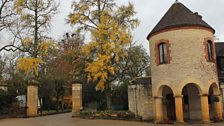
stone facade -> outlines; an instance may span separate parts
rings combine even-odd
[[[152,85],[153,92],[153,96],[159,96],[158,91],[161,86],[164,85],[170,86],[174,93],[175,94],[180,94],[184,86],[189,83],[195,83],[199,85],[201,89],[201,93],[208,93],[210,85],[214,83],[218,84],[218,80],[216,72],[216,64],[211,62],[207,62],[205,58],[204,43],[204,39],[209,37],[213,41],[213,33],[209,31],[201,29],[196,29],[192,28],[192,29],[182,29],[166,32],[153,36],[149,41],[150,45],[151,63],[151,69],[152,79],[153,87]],[[170,40],[171,48],[170,46],[172,59],[170,64],[162,64],[157,66],[156,62],[155,51],[155,44],[162,39]]]
[[[146,115],[147,112],[152,113],[156,124],[169,120],[179,123],[190,120],[200,120],[205,123],[209,123],[212,118],[216,117],[222,120],[222,103],[219,83],[217,73],[214,37],[215,30],[205,22],[203,21],[201,16],[191,11],[180,2],[176,1],[149,34],[147,38],[150,46],[151,68],[151,83],[152,87],[148,89],[142,85],[141,80],[137,79],[133,85],[129,86],[129,110],[143,117],[152,117],[152,115]],[[147,96],[145,92],[151,93],[151,96]]]
[[[146,77],[142,78],[138,78],[133,81],[132,80],[132,85],[129,85],[128,88],[128,93],[129,111],[130,111],[137,115],[142,117],[143,120],[153,120],[153,103],[154,97],[153,99],[152,95],[151,78],[149,77]]]
[[[185,106],[176,105],[173,112],[176,117],[177,121],[183,122],[184,118],[188,116],[188,119],[201,119],[205,122],[209,122],[209,118],[211,117],[210,110],[209,108],[214,109],[210,107],[214,103],[208,103],[208,101],[202,101],[207,99],[211,95],[220,95],[219,86],[215,62],[210,62],[206,59],[207,54],[205,41],[209,40],[213,43],[214,37],[213,33],[211,30],[203,28],[187,27],[189,28],[184,27],[182,28],[176,29],[165,32],[152,36],[149,40],[150,45],[151,63],[152,90],[153,97],[158,97],[167,98],[167,95],[173,95],[174,99],[169,100],[169,102],[175,102],[170,106],[174,106],[177,99],[176,96],[187,97],[188,101]],[[170,55],[171,59],[170,63],[166,64],[162,64],[158,65],[156,61],[157,55],[155,50],[157,43],[162,40],[160,39],[169,41],[170,47]],[[157,120],[160,121],[168,117],[172,110],[167,112],[167,105],[164,106],[163,100],[161,108],[156,107],[156,111],[163,110],[163,116],[154,115]],[[178,117],[179,112],[184,106],[183,117],[181,118]],[[164,92],[164,87],[168,87],[169,91]],[[211,87],[214,94],[210,94],[211,92]],[[186,90],[186,94],[182,93]],[[214,85],[214,88],[211,86]],[[222,118],[221,116],[218,117]],[[185,114],[188,113],[188,115]]]
[[[82,110],[82,84],[74,83],[76,84],[72,84],[72,117],[76,117],[80,115],[80,111]]]

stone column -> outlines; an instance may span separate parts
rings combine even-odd
[[[184,123],[183,114],[183,102],[182,97],[184,96],[180,95],[176,95],[175,97],[174,95],[175,101],[175,106],[176,118],[176,122],[179,123]]]
[[[223,113],[222,104],[222,100],[221,96],[214,96],[219,98],[219,102],[215,102],[214,105],[214,107],[215,115],[219,117],[219,119],[223,120],[222,113]]]
[[[38,83],[35,81],[30,81],[27,88],[27,108],[28,106],[27,111],[27,117],[34,117],[38,116]]]
[[[72,84],[72,117],[75,117],[80,116],[80,111],[82,108],[82,85],[78,83],[74,83],[76,84]]]
[[[204,94],[200,96],[201,98],[200,97],[201,101],[201,106],[202,120],[203,123],[210,123],[210,118],[209,109],[208,98],[208,94]]]
[[[160,96],[158,97],[154,97],[155,101],[155,123],[161,123],[163,120],[163,105],[162,98],[164,97]]]

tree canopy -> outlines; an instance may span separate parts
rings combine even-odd
[[[43,62],[42,58],[47,55],[49,48],[50,48],[54,47],[54,43],[52,39],[47,36],[46,35],[50,27],[51,20],[53,16],[57,13],[59,4],[53,0],[15,0],[14,3],[14,8],[16,11],[19,18],[18,19],[19,25],[16,29],[16,37],[20,42],[20,48],[23,52],[27,53],[22,57],[18,59],[18,65],[17,65],[19,69],[24,71],[27,76],[33,69],[33,74],[38,77],[38,68],[39,64]]]
[[[125,52],[125,48],[132,42],[131,30],[137,27],[139,23],[138,19],[134,17],[136,13],[134,9],[134,5],[132,3],[128,3],[128,5],[124,5],[118,6],[114,0],[80,0],[78,1],[74,1],[72,5],[73,12],[69,16],[68,22],[75,27],[78,32],[82,32],[83,31],[91,33],[91,41],[84,47],[84,52],[87,57],[86,65],[85,70],[88,74],[88,79],[93,80],[97,82],[96,89],[98,90],[105,91],[107,102],[107,108],[111,110],[111,83],[118,78],[119,68],[118,66],[120,61],[124,59]]]
[[[135,28],[139,23],[138,19],[133,17],[136,13],[134,9],[134,5],[130,3],[126,5],[117,6],[114,0],[81,0],[77,2],[75,0],[73,4],[73,12],[69,16],[68,22],[75,27],[78,26],[77,31],[89,31],[91,34],[91,42],[85,47],[84,51],[86,55],[89,59],[86,66],[85,71],[89,73],[88,78],[92,80],[98,81],[97,88],[99,90],[103,90],[106,88],[110,88],[108,84],[115,80],[114,77],[118,71],[117,66],[120,60],[124,59],[125,52],[125,48],[132,42],[131,29]]]

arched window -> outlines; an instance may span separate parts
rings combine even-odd
[[[213,61],[214,59],[214,54],[213,45],[212,41],[208,40],[207,43],[207,49],[208,57],[208,61]]]
[[[170,40],[162,39],[158,41],[155,43],[155,49],[154,47],[155,51],[155,62],[157,66],[159,65],[166,64],[170,64],[172,59],[171,54],[170,56],[171,52],[171,45],[169,41]]]
[[[160,64],[164,64],[167,63],[167,44],[163,43],[161,43],[158,45],[159,55],[159,62]]]

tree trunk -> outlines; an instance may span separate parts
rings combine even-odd
[[[112,102],[111,93],[110,89],[106,89],[108,90],[105,90],[106,100],[107,105],[107,109],[110,110],[112,109]]]
[[[47,107],[48,111],[49,112],[51,108],[50,107],[50,98],[46,98]]]
[[[60,99],[57,95],[56,97],[56,112],[59,112],[59,106],[60,108],[59,99]]]

